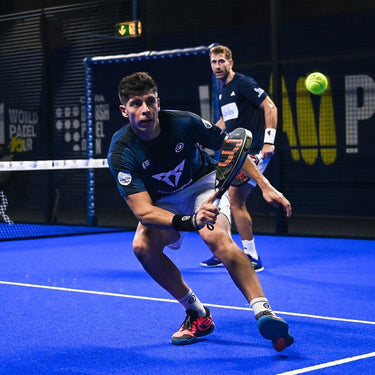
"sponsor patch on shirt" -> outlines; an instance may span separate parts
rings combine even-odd
[[[258,98],[262,97],[261,96],[264,92],[265,91],[261,88],[254,88],[254,91],[258,94]]]
[[[130,173],[120,171],[118,174],[118,180],[121,185],[126,186],[130,184],[132,180],[132,177]]]
[[[222,115],[225,122],[229,120],[235,119],[239,118],[238,117],[239,112],[236,103],[228,103],[230,104],[223,105],[221,108]]]
[[[209,121],[202,119],[204,126],[208,129],[212,128],[212,125]]]
[[[175,152],[177,153],[182,151],[184,147],[184,143],[183,142],[179,142],[176,146],[175,148]]]

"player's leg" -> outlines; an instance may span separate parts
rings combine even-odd
[[[246,203],[248,197],[252,192],[255,186],[251,180],[250,182],[240,185],[231,187],[229,191],[231,204],[231,212],[238,232],[241,238],[242,244],[244,251],[248,256],[256,272],[263,271],[264,267],[256,249],[253,233],[253,222],[250,213],[247,208]]]
[[[236,285],[241,291],[248,301],[260,296],[264,296],[262,288],[256,273],[251,266],[250,260],[233,240],[231,236],[230,227],[230,223],[225,215],[220,214],[218,217],[213,231],[211,231],[206,228],[201,229],[199,232],[202,238],[214,255],[216,257],[225,265],[229,273]]]
[[[181,273],[174,263],[163,252],[165,246],[176,242],[179,238],[179,233],[174,230],[163,230],[145,227],[139,223],[138,225],[133,242],[133,249],[136,256],[146,271],[153,279],[173,296],[182,306],[186,311],[186,318],[176,333],[174,333],[171,340],[173,344],[178,345],[188,344],[194,342],[199,337],[204,336],[212,332],[215,327],[209,309],[205,307],[185,282],[182,277]]]
[[[209,231],[206,227],[200,230],[200,234],[207,245],[216,257],[221,260],[226,267],[232,279],[249,303],[253,310],[260,334],[265,338],[272,341],[273,346],[277,351],[281,351],[294,342],[294,338],[290,335],[288,324],[282,319],[275,315],[267,299],[264,294],[260,281],[247,256],[237,245],[232,239],[230,232],[230,224],[227,218],[223,215],[219,215],[213,231]]]
[[[154,228],[146,227],[139,223],[133,240],[133,250],[137,258],[149,275],[173,296],[178,299],[185,295],[189,289],[183,280],[180,272],[174,264],[163,252],[165,246],[178,240],[179,236],[179,233],[173,230],[162,230]]]
[[[244,251],[246,253],[256,272],[263,271],[263,267],[262,262],[256,250],[253,234],[252,219],[250,214],[247,209],[246,204],[247,197],[250,195],[255,186],[249,182],[236,186],[231,186],[229,190],[231,206],[231,211],[239,234],[241,238]],[[205,267],[218,267],[224,264],[215,256],[212,257],[199,263]]]
[[[239,234],[241,238],[244,251],[249,257],[250,260],[253,265],[256,272],[259,272],[264,270],[263,264],[257,252],[253,235],[253,224],[251,216],[246,205],[247,199],[257,185],[254,179],[250,179],[247,183],[242,183],[240,178],[236,183],[230,188],[231,204],[231,211]],[[269,158],[263,159],[261,153],[252,156],[253,160],[260,172],[264,173],[271,159]]]

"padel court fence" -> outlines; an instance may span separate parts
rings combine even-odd
[[[213,42],[228,45],[234,53],[234,70],[254,77],[271,96],[278,106],[279,117],[276,154],[266,172],[266,177],[292,201],[294,215],[286,221],[281,213],[264,202],[258,188],[246,203],[254,219],[254,229],[256,233],[375,238],[375,202],[373,187],[375,183],[373,146],[375,139],[375,54],[372,42],[375,38],[374,19],[375,10],[373,1],[243,1],[218,1],[213,8],[210,2],[192,2],[182,10],[173,1],[97,1],[81,4],[51,8],[0,17],[0,142],[5,144],[14,161],[77,160],[105,159],[111,137],[125,122],[118,109],[117,84],[124,75],[142,70],[148,71],[158,83],[162,108],[190,110],[209,120],[216,120],[215,85],[208,60],[208,48]],[[6,215],[17,224],[84,226],[97,229],[105,227],[134,228],[135,220],[118,193],[108,168],[13,170],[8,183],[0,188],[6,196]],[[133,3],[138,3],[138,18],[142,23],[143,34],[136,38],[113,37],[113,24],[132,18]],[[304,80],[307,74],[319,70],[329,78],[329,89],[321,96],[314,96],[305,91]],[[12,225],[0,219],[8,228]]]

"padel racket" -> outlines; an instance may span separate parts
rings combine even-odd
[[[242,170],[240,170],[240,171],[233,181],[231,185],[232,186],[240,186],[246,184],[250,179],[250,177],[246,175],[246,173]],[[249,154],[249,155],[251,159],[255,164],[256,165],[258,165],[262,158],[262,156],[261,151],[260,153],[255,155]]]
[[[216,202],[217,204],[223,195],[230,186],[240,171],[244,163],[250,148],[252,141],[252,134],[249,130],[242,128],[238,128],[229,134],[224,143],[222,149],[216,172],[216,189],[218,189]],[[208,230],[213,230],[214,226],[211,224],[207,224]]]

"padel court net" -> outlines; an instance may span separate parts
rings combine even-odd
[[[0,173],[9,173],[9,181],[5,188],[0,191],[0,241],[12,239],[42,237],[120,230],[129,226],[129,218],[130,214],[115,189],[111,190],[112,179],[106,159],[83,159],[79,160],[58,160],[16,161],[0,162]],[[94,188],[100,190],[103,184],[110,190],[108,200],[118,198],[124,216],[122,222],[120,214],[116,222],[115,215],[108,212],[107,216],[101,212],[99,219],[96,212]],[[88,225],[88,220],[89,211],[94,225]]]

